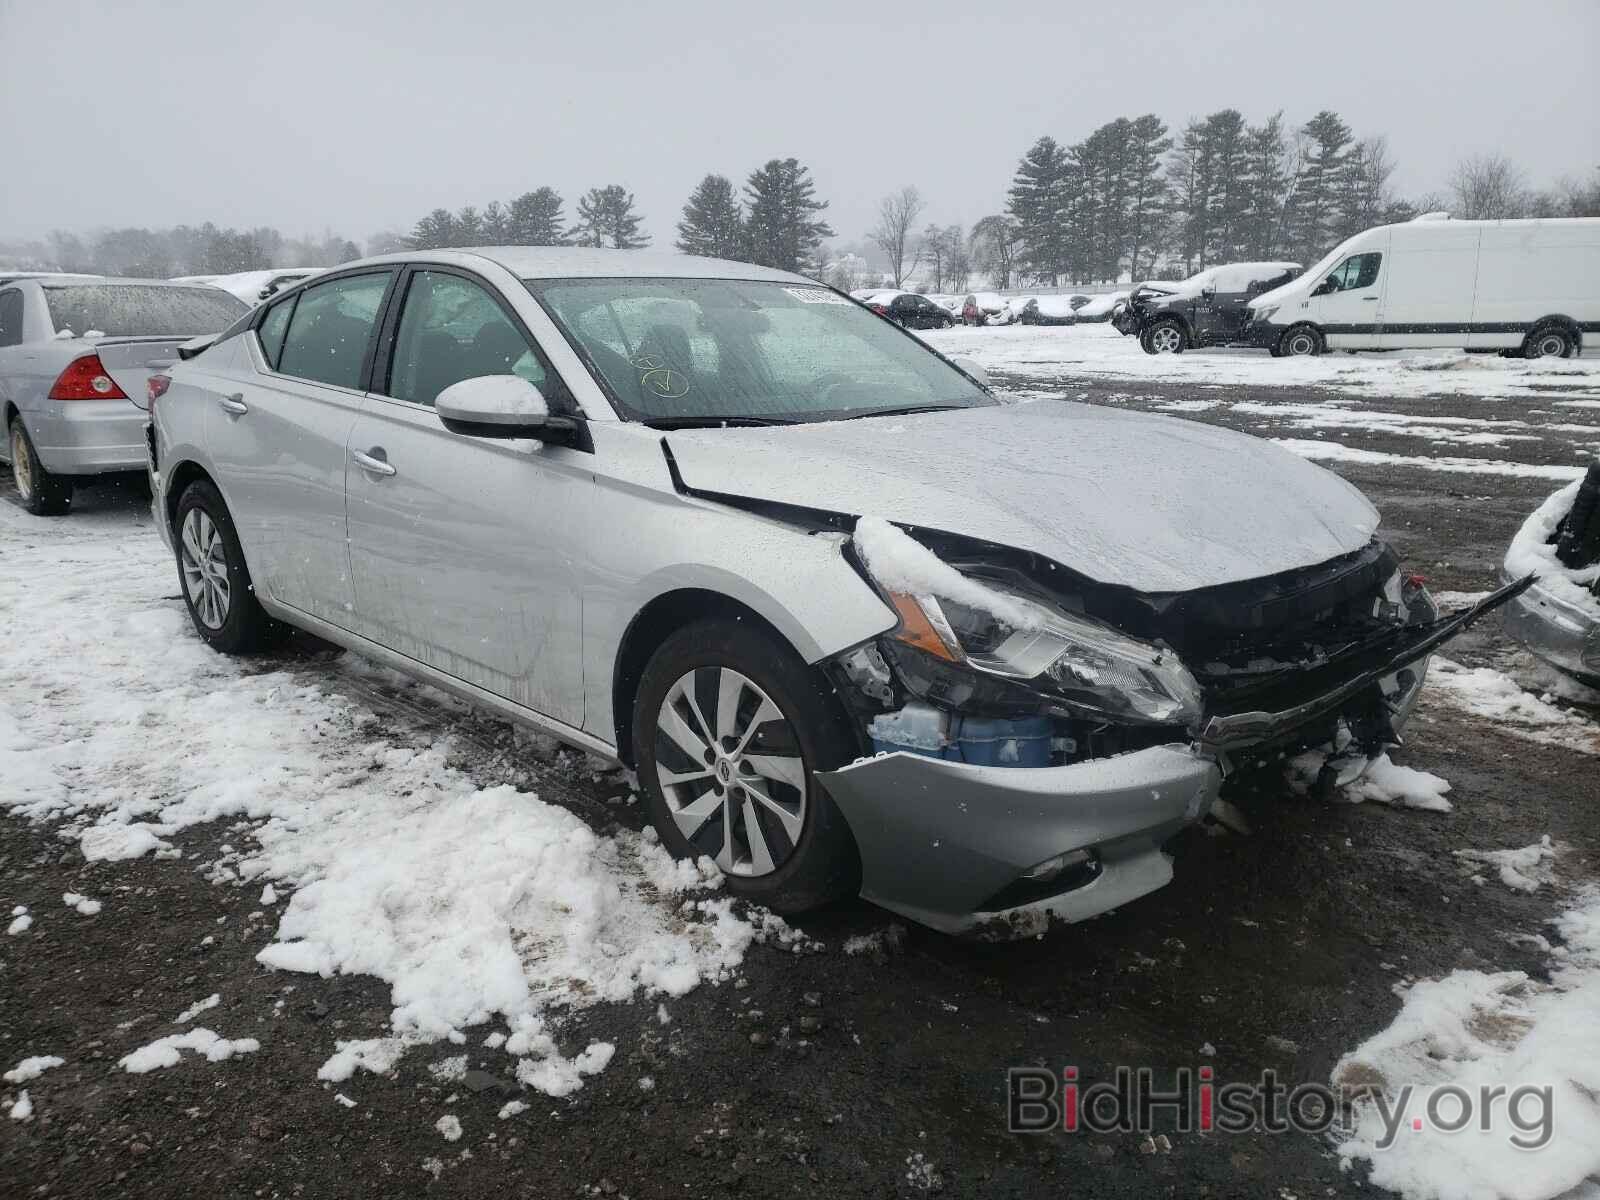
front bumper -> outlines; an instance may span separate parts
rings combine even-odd
[[[53,474],[75,475],[144,470],[147,454],[143,430],[148,415],[125,399],[101,400],[45,401],[42,406],[23,415],[41,464]]]
[[[1269,349],[1277,344],[1286,327],[1261,320],[1251,320],[1246,323],[1240,336],[1243,343],[1252,347]]]
[[[1160,847],[1174,833],[1204,815],[1215,798],[1223,776],[1217,761],[1176,743],[1071,765],[1043,768],[977,766],[897,751],[817,775],[851,827],[861,856],[864,898],[945,933],[974,932],[991,925],[1008,935],[1043,927],[1051,917],[1072,922],[1098,915],[1163,886],[1172,876],[1170,860]],[[985,911],[984,906],[1035,864],[1074,849],[1095,852],[1099,871],[1081,886],[1021,905]]]
[[[1508,635],[1523,644],[1536,656],[1568,673],[1586,680],[1600,680],[1600,623],[1593,614],[1551,593],[1536,582],[1503,609],[1503,626]]]

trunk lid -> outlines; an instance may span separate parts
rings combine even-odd
[[[146,382],[150,375],[166,370],[178,361],[177,348],[190,339],[186,337],[160,336],[87,338],[106,371],[137,408],[148,409]]]

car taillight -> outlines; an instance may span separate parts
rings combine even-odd
[[[146,389],[149,406],[153,407],[155,401],[166,393],[171,383],[171,378],[163,374],[153,374],[147,378]]]
[[[888,316],[888,310],[886,306],[874,304],[869,306],[873,312],[881,316]]]
[[[91,353],[74,359],[58,377],[47,396],[52,400],[78,400],[129,399],[106,371],[97,354]]]

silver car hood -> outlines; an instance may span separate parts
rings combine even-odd
[[[684,484],[694,490],[885,519],[949,532],[1037,553],[1094,581],[1149,592],[1177,592],[1245,580],[1320,563],[1365,546],[1378,526],[1377,510],[1340,477],[1258,438],[1195,422],[1072,403],[1038,403],[785,427],[674,431],[665,437]]]

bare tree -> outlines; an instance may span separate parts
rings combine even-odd
[[[926,205],[915,186],[905,186],[898,192],[884,198],[880,205],[878,221],[866,238],[886,256],[894,287],[899,289],[920,262],[920,248],[913,243],[911,230]]]
[[[1455,217],[1471,220],[1514,218],[1523,215],[1529,206],[1529,196],[1522,173],[1504,154],[1492,153],[1461,160],[1450,174],[1449,187],[1455,199]]]
[[[982,218],[975,225],[971,234],[971,261],[979,270],[989,274],[992,287],[1003,290],[1011,287],[1013,273],[1018,271],[1025,248],[1022,232],[1016,221],[1009,216],[997,214]]]

